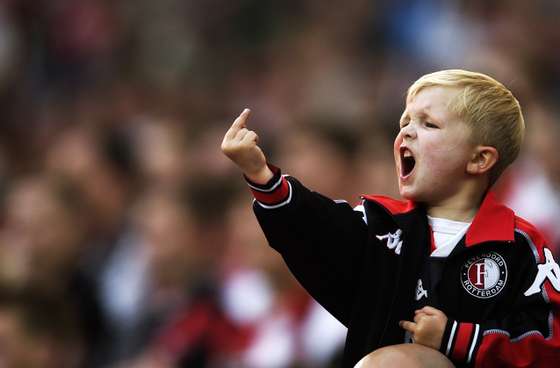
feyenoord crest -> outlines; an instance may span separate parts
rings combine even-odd
[[[495,252],[489,252],[469,258],[463,266],[461,272],[461,282],[464,289],[470,294],[478,298],[485,299],[493,297],[499,294],[503,289],[507,280],[507,266],[503,257]]]

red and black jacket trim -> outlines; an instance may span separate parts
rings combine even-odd
[[[448,320],[441,343],[440,351],[447,356],[454,362],[463,362],[467,364],[471,363],[476,355],[478,345],[481,339],[481,328],[479,324],[464,322],[459,322],[455,320]]]
[[[280,169],[270,164],[267,164],[274,174],[274,176],[265,184],[257,184],[245,176],[245,179],[256,201],[265,208],[272,209],[277,208],[290,202],[291,196],[291,185],[281,173]]]

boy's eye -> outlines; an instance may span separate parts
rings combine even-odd
[[[425,123],[426,127],[431,128],[439,128],[438,126],[432,123],[428,122]]]

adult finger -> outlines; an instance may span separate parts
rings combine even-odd
[[[413,319],[415,323],[419,323],[419,321],[423,318],[428,317],[428,315],[422,312],[418,312],[420,313],[415,314],[414,319]]]
[[[422,312],[429,315],[434,315],[442,313],[440,310],[430,306],[426,306],[424,307],[417,312]]]
[[[399,324],[400,327],[407,331],[414,333],[416,329],[416,323],[409,321],[400,321]]]

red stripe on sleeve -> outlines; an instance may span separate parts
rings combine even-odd
[[[282,182],[274,191],[270,192],[263,192],[252,189],[250,189],[255,199],[260,202],[267,205],[272,205],[280,203],[287,199],[289,195],[289,188],[288,183],[285,177],[282,177]]]
[[[457,334],[455,345],[452,353],[451,354],[452,359],[459,362],[463,362],[466,360],[470,341],[473,333],[473,329],[474,325],[471,323],[460,323]]]

